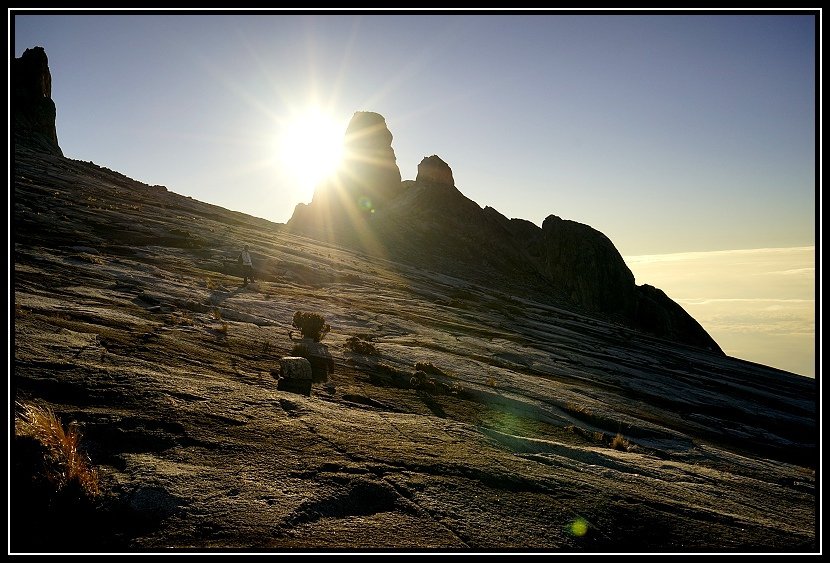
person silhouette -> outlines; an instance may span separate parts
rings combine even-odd
[[[254,276],[252,260],[248,245],[246,244],[238,259],[241,265],[242,270],[243,286],[247,286],[249,281],[254,282]]]

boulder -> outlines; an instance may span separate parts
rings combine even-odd
[[[306,358],[300,357],[288,356],[280,359],[280,376],[277,383],[277,389],[303,395],[309,396],[311,392],[312,382],[312,370],[310,362]]]
[[[324,382],[328,380],[328,374],[334,371],[334,362],[327,346],[310,338],[304,338],[295,345],[292,354],[305,359],[309,362],[311,369],[311,378],[313,382]]]

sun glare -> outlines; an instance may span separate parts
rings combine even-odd
[[[317,185],[331,175],[337,168],[341,160],[345,127],[332,116],[319,109],[309,109],[291,118],[282,128],[280,135],[279,149],[281,164],[286,172],[297,182],[301,190],[310,196]]]

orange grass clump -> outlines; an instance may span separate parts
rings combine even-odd
[[[71,422],[65,431],[60,421],[51,409],[30,404],[18,403],[19,411],[16,418],[15,431],[18,435],[31,437],[40,443],[45,450],[44,459],[45,477],[55,485],[57,492],[74,483],[88,496],[93,498],[100,493],[97,470],[90,466],[88,458],[80,451],[79,446],[81,435],[77,425]]]
[[[631,445],[619,432],[613,439],[610,446],[614,449],[624,451],[628,451]]]

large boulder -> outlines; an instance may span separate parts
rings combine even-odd
[[[286,356],[279,360],[280,366],[279,378],[277,384],[277,389],[280,390],[308,396],[310,395],[312,386],[312,368],[308,359],[301,357]]]

